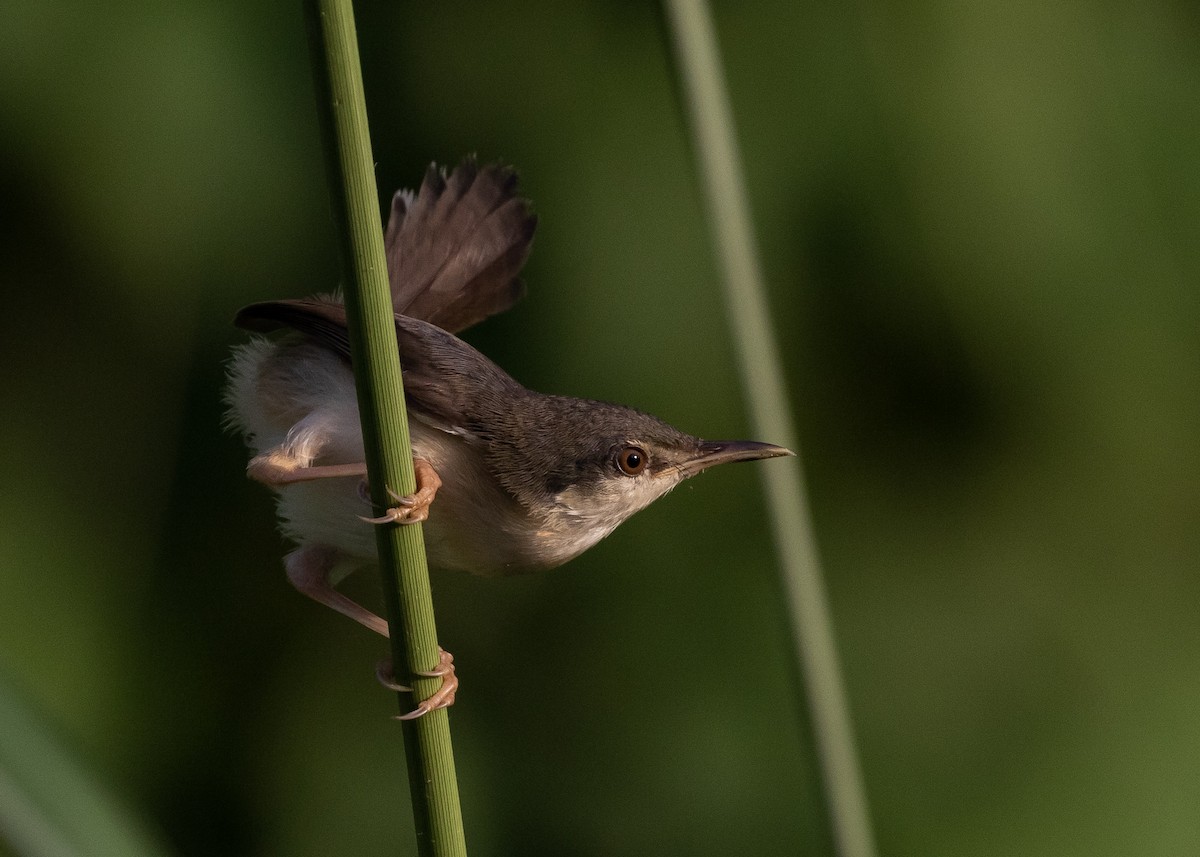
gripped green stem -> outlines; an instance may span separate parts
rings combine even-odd
[[[722,269],[726,307],[756,435],[799,451],[759,268],[730,109],[709,8],[703,0],[666,0],[665,6],[708,209],[709,220]],[[804,678],[833,840],[841,857],[873,857],[875,848],[868,810],[807,501],[799,456],[761,468],[791,621],[796,661]]]
[[[351,0],[306,0],[320,115],[326,144],[333,214],[342,244],[349,337],[360,411],[372,503],[379,509],[394,505],[387,488],[404,495],[416,490],[381,223]],[[438,689],[442,680],[415,675],[438,666],[439,651],[421,526],[389,524],[377,527],[377,541],[396,678],[415,687],[415,694],[401,693],[400,706],[406,711]],[[466,850],[447,712],[444,708],[403,724],[403,728],[419,854],[423,857],[465,857]]]

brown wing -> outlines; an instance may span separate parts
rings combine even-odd
[[[290,328],[305,334],[338,353],[349,362],[351,358],[345,308],[341,303],[331,299],[310,298],[256,303],[242,308],[235,317],[234,325],[242,329],[263,333],[271,332],[283,328]]]
[[[517,398],[526,395],[524,388],[493,363],[465,342],[430,323],[396,314],[395,322],[408,409],[423,416],[427,422],[444,430],[476,435]],[[248,330],[266,332],[287,328],[297,331],[339,354],[349,363],[351,359],[344,305],[331,299],[313,298],[256,303],[243,308],[235,318],[235,325]],[[483,413],[493,415],[487,419],[480,418]]]
[[[384,239],[394,312],[425,321],[451,332],[460,331],[509,308],[524,295],[524,286],[517,277],[528,255],[537,222],[526,199],[516,196],[517,177],[513,169],[494,164],[479,168],[473,159],[466,159],[446,178],[436,165],[430,165],[417,195],[401,191],[395,195]]]

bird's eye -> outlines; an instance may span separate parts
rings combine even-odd
[[[643,450],[631,446],[621,450],[617,457],[617,463],[622,472],[630,476],[636,476],[642,473],[646,468],[647,458]]]

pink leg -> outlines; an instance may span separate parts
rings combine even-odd
[[[310,545],[299,548],[284,559],[289,581],[302,593],[348,617],[385,637],[389,636],[388,622],[336,590],[328,580],[340,554],[336,550],[322,545]],[[414,719],[434,710],[452,705],[459,685],[451,654],[439,648],[439,664],[437,668],[421,675],[444,677],[441,687],[408,714],[399,716],[399,719]],[[399,685],[386,673],[392,673],[391,664],[380,665],[377,673],[382,683],[391,689],[408,691],[412,689]]]
[[[366,466],[363,462],[329,465],[299,466],[291,463],[291,459],[269,454],[257,456],[250,461],[247,467],[247,474],[250,478],[270,486],[280,486],[305,481],[327,478],[366,476]]]
[[[285,558],[285,567],[289,581],[302,593],[317,601],[358,622],[373,631],[385,637],[389,637],[388,624],[385,620],[336,590],[329,582],[329,577],[335,566],[339,555],[334,549],[321,545],[309,545],[294,551]]]

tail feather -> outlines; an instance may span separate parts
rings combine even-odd
[[[528,255],[537,222],[526,199],[516,196],[517,177],[513,169],[497,165],[477,166],[473,159],[464,160],[447,178],[435,165],[429,166],[418,194],[399,192],[394,196],[385,242],[394,311],[427,322],[456,333],[512,306],[526,291],[517,276]]]

